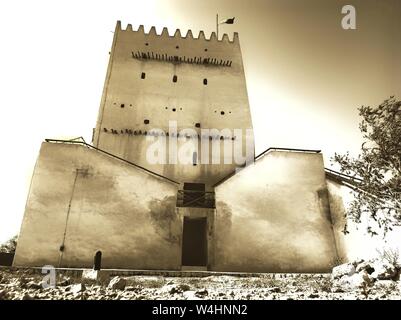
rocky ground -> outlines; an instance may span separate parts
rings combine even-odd
[[[388,269],[383,269],[380,275],[367,261],[342,265],[334,269],[332,274],[267,274],[251,277],[216,275],[204,277],[133,276],[127,277],[118,276],[109,278],[89,272],[89,276],[72,276],[58,271],[55,288],[42,288],[43,275],[32,269],[25,269],[15,270],[4,268],[0,270],[0,300],[18,299],[27,300],[33,299],[102,300],[113,300],[166,299],[170,300],[181,299],[216,299],[221,300],[266,299],[270,300],[339,299],[401,299],[401,285],[395,270],[391,273]]]

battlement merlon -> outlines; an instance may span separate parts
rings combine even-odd
[[[131,24],[128,24],[125,30],[122,28],[121,21],[117,21],[115,32],[129,32],[140,33],[145,36],[155,37],[156,36],[161,37],[167,39],[167,38],[172,39],[180,39],[199,40],[215,42],[231,44],[239,44],[239,36],[237,32],[233,32],[233,38],[234,39],[230,40],[228,34],[224,33],[221,39],[217,39],[217,36],[215,32],[212,32],[209,38],[206,38],[204,31],[199,31],[198,37],[194,37],[192,30],[188,30],[185,36],[182,36],[180,29],[176,29],[174,35],[170,35],[167,28],[165,26],[160,34],[156,33],[156,29],[153,25],[150,29],[148,33],[145,32],[143,25],[140,25],[136,31],[133,29]]]

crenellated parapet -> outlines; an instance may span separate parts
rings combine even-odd
[[[239,37],[237,33],[230,37],[223,33],[218,38],[215,32],[207,33],[200,31],[160,28],[139,26],[135,28],[130,24],[123,26],[119,20],[115,29],[102,101],[93,141],[95,146],[147,168],[152,166],[147,162],[148,149],[155,137],[169,137],[166,144],[170,144],[170,138],[180,138],[179,143],[186,144],[198,148],[195,152],[200,157],[204,151],[196,141],[219,141],[218,145],[222,147],[237,140],[236,148],[246,154],[245,148],[253,149],[253,136],[250,143],[246,142],[246,135],[235,133],[235,129],[246,131],[252,127]],[[235,163],[224,163],[220,169],[195,166],[191,161],[189,170],[183,163],[172,166],[162,166],[157,170],[178,181],[214,181],[215,177],[227,174],[234,170]],[[170,131],[170,122],[176,123],[177,131]],[[166,156],[175,151],[168,149]]]
[[[156,29],[153,25],[147,33],[146,33],[143,25],[140,25],[137,30],[133,30],[132,25],[128,24],[124,30],[121,25],[121,21],[117,21],[116,31],[129,32],[139,33],[145,36],[156,37],[168,38],[173,39],[179,39],[200,40],[205,41],[226,43],[230,43],[234,44],[239,42],[238,32],[234,32],[232,41],[230,40],[228,34],[224,33],[221,39],[218,39],[216,33],[214,32],[211,33],[210,37],[206,38],[204,31],[199,31],[198,36],[194,36],[192,30],[188,30],[184,36],[180,29],[176,29],[173,35],[170,35],[167,28],[165,26],[161,33],[157,33]]]

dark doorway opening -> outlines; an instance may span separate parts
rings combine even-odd
[[[101,265],[102,253],[101,251],[97,251],[94,258],[94,265],[93,269],[95,270],[99,270],[101,269]]]
[[[182,266],[207,266],[207,218],[194,218],[184,217],[183,231],[182,254]]]

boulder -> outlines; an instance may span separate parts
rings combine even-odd
[[[347,278],[346,277],[346,282],[349,284],[352,289],[359,289],[364,287],[367,286],[367,279],[364,273],[356,273],[351,276]]]
[[[337,279],[333,281],[333,285],[331,291],[336,293],[343,292],[355,291],[366,288],[367,287],[372,285],[373,281],[373,280],[366,271],[363,271],[359,273],[355,273],[350,276],[344,276],[339,279]]]
[[[373,269],[374,269],[373,273],[371,275],[374,279],[383,280],[391,280],[396,278],[398,274],[398,272],[397,268],[393,265],[387,262],[381,261],[376,261],[373,265]]]
[[[121,278],[117,276],[112,279],[111,280],[108,286],[108,288],[112,289],[123,290],[125,289],[127,282],[124,278]]]
[[[373,262],[369,261],[364,261],[358,264],[357,264],[356,268],[356,272],[358,273],[362,271],[366,271],[368,274],[372,274],[374,271]]]
[[[333,280],[338,279],[345,276],[352,276],[356,271],[355,266],[351,263],[348,263],[344,264],[334,267],[332,271],[332,278]]]

